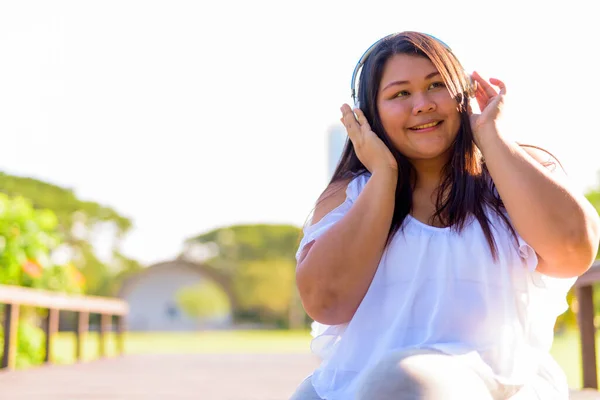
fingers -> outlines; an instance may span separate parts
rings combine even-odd
[[[500,95],[505,95],[506,93],[506,86],[503,82],[498,79],[494,78],[490,78],[490,82],[494,85],[499,87],[500,89]]]
[[[353,140],[357,138],[360,134],[362,126],[366,126],[369,130],[368,124],[365,117],[361,110],[357,108],[353,111],[346,103],[340,109],[342,113],[342,117],[340,120],[345,127],[348,133],[349,137]]]
[[[506,87],[504,83],[498,79],[494,78],[490,78],[489,82],[484,80],[475,70],[472,75],[473,80],[478,83],[477,93],[483,88],[483,93],[489,97],[493,97],[499,94],[504,95],[506,92]],[[500,93],[498,93],[492,85],[496,86],[500,89]]]
[[[498,79],[494,78],[490,78],[489,82],[483,79],[477,72],[473,72],[472,77],[475,82],[477,82],[477,88],[475,92],[475,96],[481,111],[494,100],[499,103],[501,103],[503,97],[506,93],[506,86],[503,82]],[[497,86],[500,90],[498,93],[495,88],[491,85]]]
[[[490,83],[483,79],[477,72],[473,72],[472,76],[474,80],[478,83],[478,93],[481,89],[488,97],[493,97],[497,95],[497,93],[495,89],[490,85]]]
[[[479,84],[478,87],[475,93],[475,98],[478,104],[480,110],[482,110],[487,106],[489,99],[489,98]]]
[[[363,132],[371,129],[369,124],[364,114],[360,108],[355,108],[354,111],[361,129]]]

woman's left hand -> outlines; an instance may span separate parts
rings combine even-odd
[[[500,117],[504,101],[504,97],[506,93],[506,87],[504,83],[498,79],[492,78],[488,82],[481,77],[477,72],[473,72],[472,78],[477,84],[477,89],[475,93],[475,97],[482,114],[477,114],[471,113],[470,118],[471,125],[476,143],[479,144],[480,135],[489,128],[496,129],[496,123]],[[493,85],[499,87],[499,92],[492,86]]]

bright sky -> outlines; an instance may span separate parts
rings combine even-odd
[[[0,130],[3,140],[0,170],[42,179],[74,189],[79,197],[107,204],[133,219],[135,227],[124,243],[124,253],[148,263],[176,256],[185,238],[227,224],[262,222],[303,224],[326,181],[325,131],[339,120],[339,105],[349,100],[350,76],[357,60],[371,43],[392,31],[417,30],[433,34],[452,46],[467,69],[505,80],[509,93],[505,124],[512,138],[546,147],[560,158],[580,190],[595,183],[600,160],[597,156],[600,58],[596,57],[600,28],[591,1],[536,2],[519,1],[508,7],[504,1],[301,1],[151,1],[147,0],[91,1],[0,1]]]

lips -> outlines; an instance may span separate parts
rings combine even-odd
[[[412,127],[408,128],[411,130],[421,130],[431,128],[439,125],[444,121],[440,120],[436,120],[438,121],[430,121],[422,124],[416,125]]]

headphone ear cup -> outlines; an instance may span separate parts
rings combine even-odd
[[[467,93],[470,98],[474,98],[478,87],[478,85],[476,81],[472,79],[471,75],[467,73],[466,76],[466,81],[468,82]]]

